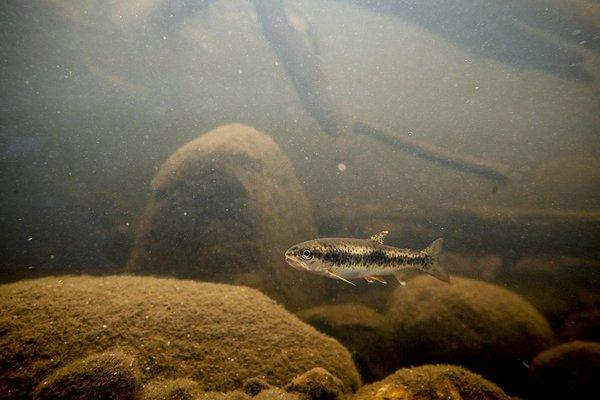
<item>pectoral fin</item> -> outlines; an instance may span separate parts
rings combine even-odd
[[[348,280],[330,271],[326,271],[327,275],[331,278],[338,279],[345,282],[350,284],[354,286],[356,286],[355,284]]]
[[[370,239],[380,244],[383,244],[386,236],[387,236],[389,232],[387,231],[382,231],[370,237]]]

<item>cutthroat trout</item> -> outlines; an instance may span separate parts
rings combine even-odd
[[[387,231],[383,231],[367,239],[337,238],[326,238],[316,239],[296,244],[286,251],[285,256],[286,262],[295,268],[337,279],[353,285],[350,279],[364,279],[370,283],[374,282],[387,283],[381,276],[394,275],[400,283],[404,285],[400,273],[407,268],[415,268],[431,275],[445,282],[449,282],[449,273],[439,264],[439,256],[442,249],[443,239],[439,238],[422,251],[414,251],[392,247],[383,244]]]

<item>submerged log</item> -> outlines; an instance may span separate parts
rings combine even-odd
[[[304,108],[317,122],[323,131],[332,136],[338,136],[342,134],[344,121],[336,103],[327,90],[325,77],[321,69],[319,59],[306,45],[299,33],[291,26],[285,12],[283,0],[254,0],[253,2],[264,34],[285,69],[288,73]]]
[[[508,180],[503,166],[494,164],[486,160],[480,159],[472,159],[449,154],[441,149],[429,144],[422,143],[410,137],[396,133],[392,135],[367,124],[360,122],[356,122],[353,127],[355,133],[368,136],[381,142],[398,148],[407,152],[412,155],[422,158],[459,171],[475,174],[500,184],[505,184]]]
[[[338,138],[339,147],[347,148],[350,142],[348,139],[352,133],[363,134],[383,143],[392,145],[417,157],[436,162],[445,167],[463,172],[472,173],[497,183],[507,183],[507,177],[502,168],[484,160],[474,160],[453,155],[439,148],[412,139],[408,140],[397,135],[393,136],[387,135],[363,122],[358,122],[352,117],[343,113],[328,89],[327,80],[321,69],[319,58],[310,49],[297,31],[292,27],[287,18],[282,0],[253,0],[254,5],[265,36],[290,77],[304,108],[317,122],[323,131],[329,135]]]

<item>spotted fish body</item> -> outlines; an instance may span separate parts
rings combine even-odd
[[[447,271],[440,265],[438,259],[441,251],[443,240],[438,239],[425,249],[420,251],[414,251],[388,246],[382,243],[388,231],[384,231],[368,239],[334,238],[315,239],[292,246],[286,253],[286,260],[291,266],[351,283],[349,280],[363,278],[370,282],[378,281],[384,283],[382,276],[394,275],[401,281],[400,272],[409,268],[414,268],[430,274],[440,280],[448,282],[449,278]]]

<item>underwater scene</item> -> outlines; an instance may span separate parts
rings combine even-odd
[[[4,0],[0,8],[0,399],[231,400],[523,400],[600,398],[600,1],[584,0]]]

